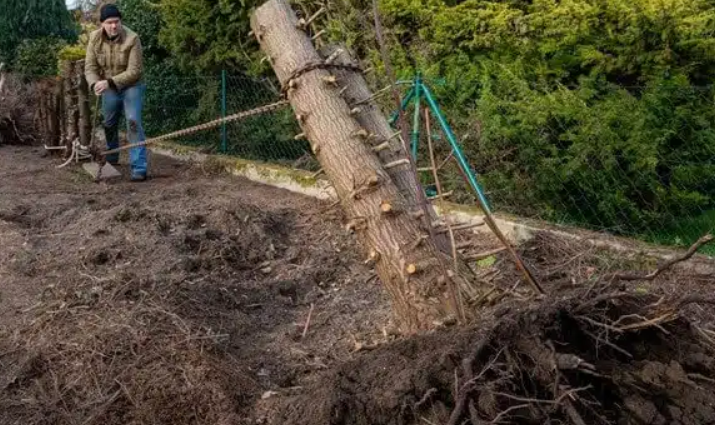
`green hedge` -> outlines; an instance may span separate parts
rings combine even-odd
[[[617,232],[635,233],[677,225],[684,217],[694,217],[715,208],[715,118],[713,105],[715,72],[715,6],[709,0],[561,0],[460,1],[427,0],[381,0],[381,8],[391,46],[391,56],[402,78],[409,78],[418,68],[431,80],[443,79],[444,83],[432,85],[458,135],[469,134],[463,140],[469,158],[480,175],[493,203],[500,209],[516,213],[607,228]],[[367,23],[347,18],[342,24],[357,49],[381,65]],[[347,1],[350,8],[368,8],[363,2]]]
[[[25,51],[32,49],[36,46],[21,46],[28,40],[43,39],[47,42],[52,39],[61,39],[71,43],[76,41],[79,31],[79,27],[74,21],[63,0],[26,1],[10,0],[0,0],[0,62],[6,62],[12,69],[15,65],[16,56],[20,50]],[[25,56],[24,62],[25,69],[34,72],[46,73],[55,63],[44,66],[38,61],[30,64]],[[43,52],[38,49],[37,53],[44,55],[51,52]]]

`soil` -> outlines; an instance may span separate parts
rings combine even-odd
[[[518,249],[547,290],[547,297],[533,297],[506,255],[502,252],[474,265],[477,273],[494,289],[488,300],[479,300],[480,318],[475,324],[440,328],[424,335],[397,336],[391,323],[390,302],[351,235],[345,232],[341,211],[327,203],[153,154],[150,181],[129,183],[125,165],[122,180],[96,184],[76,166],[56,170],[57,158],[43,157],[40,150],[24,147],[0,147],[0,424],[438,424],[539,423],[698,424],[715,423],[715,339],[712,300],[686,296],[712,293],[715,277],[677,266],[651,281],[623,282],[613,278],[614,270],[649,271],[658,265],[644,257],[631,257],[541,235]],[[473,253],[499,247],[494,240],[472,237]]]

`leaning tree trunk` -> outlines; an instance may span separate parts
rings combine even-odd
[[[352,115],[367,132],[375,135],[385,142],[376,146],[378,157],[384,163],[390,163],[406,159],[409,150],[398,131],[393,131],[375,100],[376,96],[372,94],[363,73],[347,67],[333,71],[343,87],[339,92],[350,108]],[[417,181],[417,176],[410,167],[393,167],[386,170],[405,199],[406,206],[411,210],[416,210],[424,205],[424,198],[420,199],[421,188]],[[355,62],[345,47],[334,45],[330,45],[320,48],[319,52],[323,59],[328,60],[332,63],[343,65],[353,65]],[[435,245],[445,254],[460,256],[453,247],[448,232],[433,233]],[[461,294],[469,299],[473,299],[481,295],[478,288],[474,287],[468,280],[462,280],[459,289]],[[430,223],[436,223],[440,221],[431,203],[427,202],[425,207]],[[462,274],[466,276],[473,276],[473,272],[460,257],[456,264]]]
[[[331,182],[349,219],[348,228],[355,231],[370,262],[374,263],[378,274],[390,293],[400,326],[405,332],[426,329],[449,320],[458,319],[464,316],[457,294],[457,281],[464,278],[453,267],[452,261],[440,251],[428,234],[432,229],[426,227],[423,211],[408,201],[387,172],[398,167],[409,167],[409,162],[405,159],[383,164],[378,156],[379,147],[390,139],[366,131],[351,114],[351,109],[342,97],[340,83],[324,64],[286,0],[270,0],[257,9],[251,19],[251,27],[262,48],[267,55],[282,86],[288,89],[287,94],[304,134]]]
[[[376,147],[379,159],[384,163],[389,163],[405,159],[408,154],[400,134],[392,129],[377,105],[367,83],[361,72],[347,69],[335,69],[335,75],[345,89],[342,94],[358,124],[369,133],[374,134],[382,139],[387,141]],[[394,167],[387,170],[390,177],[403,195],[409,209],[414,210],[420,208],[419,187],[417,183],[416,176],[409,167]],[[325,59],[332,59],[332,63],[351,66],[354,62],[345,48],[334,45],[329,45],[320,49],[321,56]],[[451,254],[451,245],[447,234],[443,232],[435,235],[435,242],[440,250],[447,254]],[[427,212],[431,222],[437,221],[438,217],[431,204],[427,204]]]

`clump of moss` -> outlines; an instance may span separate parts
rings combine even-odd
[[[84,46],[78,45],[71,45],[63,47],[58,53],[58,59],[61,60],[72,60],[70,61],[80,60],[85,58],[86,50]]]

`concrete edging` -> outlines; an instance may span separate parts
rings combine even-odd
[[[168,142],[162,142],[151,146],[151,152],[179,160],[209,164],[217,169],[236,176],[240,176],[255,182],[269,185],[323,200],[337,200],[336,193],[328,181],[324,179],[316,178],[312,173],[279,165],[256,161],[251,161],[227,156],[201,153],[199,149]],[[495,223],[512,243],[521,244],[531,239],[537,232],[546,232],[559,237],[571,239],[635,256],[647,256],[663,259],[669,259],[682,254],[680,250],[650,245],[646,243],[578,228],[574,228],[499,214],[494,214]],[[482,223],[484,216],[479,208],[461,205],[439,200],[434,206],[438,215],[452,219],[461,223]],[[474,227],[475,232],[491,233],[490,229],[485,226]],[[694,258],[711,263],[713,258],[697,254]]]

